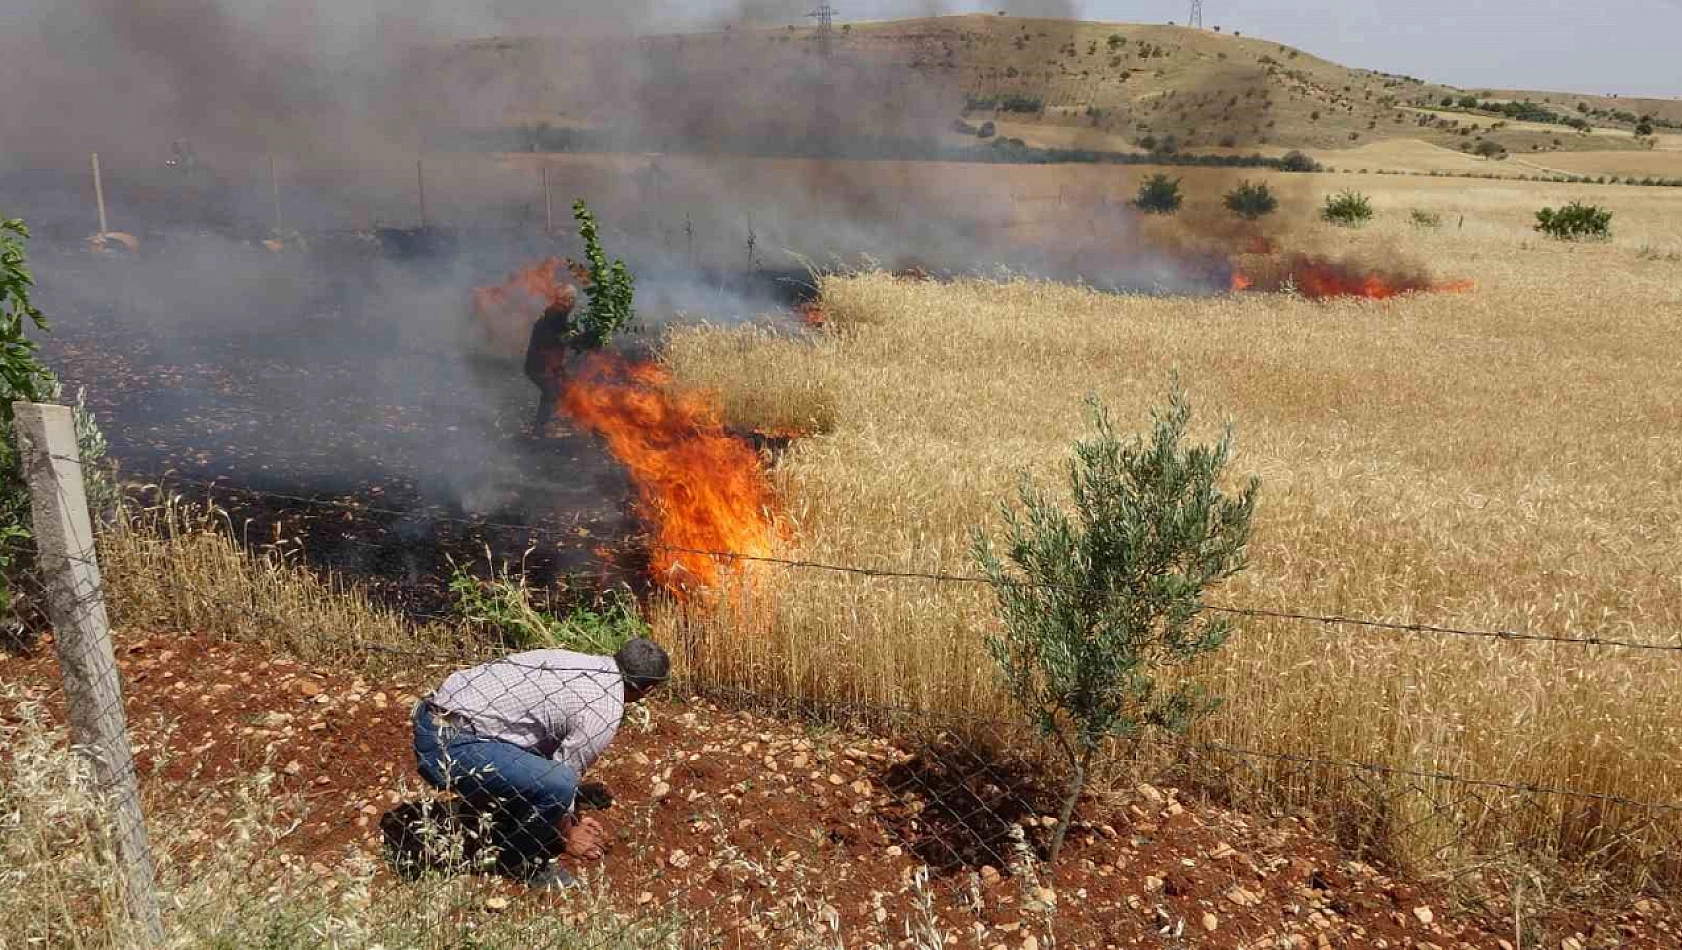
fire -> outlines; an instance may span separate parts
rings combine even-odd
[[[577,293],[567,277],[577,277],[577,265],[561,257],[552,256],[517,270],[499,285],[474,289],[473,310],[475,320],[489,347],[499,355],[514,358],[524,353],[532,326],[545,309],[557,302],[572,303]]]
[[[1471,281],[1435,283],[1426,275],[1374,272],[1354,263],[1317,256],[1297,254],[1278,261],[1265,262],[1249,273],[1234,270],[1231,276],[1231,291],[1236,293],[1248,290],[1277,291],[1290,287],[1303,296],[1315,300],[1346,297],[1385,300],[1407,294],[1425,292],[1465,292],[1474,289]]]
[[[821,329],[828,323],[828,316],[821,302],[815,300],[800,303],[796,306],[795,310],[804,325],[813,329]]]
[[[724,571],[751,568],[751,563],[693,552],[720,552],[753,557],[771,556],[778,531],[773,498],[760,457],[750,445],[724,431],[716,404],[701,394],[672,396],[663,388],[670,378],[664,369],[651,363],[631,363],[617,356],[593,355],[571,376],[562,398],[563,409],[575,420],[604,439],[613,455],[629,469],[637,488],[640,513],[654,531],[652,571],[681,600],[719,586]]]

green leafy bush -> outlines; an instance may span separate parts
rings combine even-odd
[[[1147,214],[1171,215],[1180,210],[1183,202],[1180,178],[1173,178],[1165,174],[1157,174],[1149,177],[1143,182],[1133,203],[1136,208]]]
[[[1224,196],[1224,206],[1235,215],[1246,220],[1256,220],[1271,214],[1277,210],[1278,202],[1268,186],[1244,180]]]
[[[617,259],[609,263],[600,243],[596,221],[582,198],[575,202],[573,209],[585,247],[585,254],[589,272],[588,302],[584,313],[573,330],[572,347],[579,351],[599,349],[607,345],[615,335],[634,320],[634,279],[624,262]]]
[[[1165,684],[1160,675],[1221,647],[1231,630],[1228,618],[1201,611],[1203,591],[1243,570],[1259,483],[1252,477],[1235,498],[1218,487],[1234,446],[1230,430],[1214,445],[1184,444],[1192,409],[1176,383],[1167,409],[1154,412],[1151,437],[1122,441],[1101,404],[1089,402],[1096,435],[1076,443],[1068,471],[1072,512],[1056,496],[1023,479],[1018,506],[1003,505],[1005,533],[1002,553],[982,530],[973,533],[973,556],[990,583],[1001,613],[1001,630],[986,640],[1010,696],[1040,732],[1066,756],[1072,772],[1048,856],[1054,864],[1095,755],[1108,739],[1136,740],[1147,727],[1181,731],[1217,704],[1184,678]]]
[[[34,569],[30,495],[13,432],[13,401],[52,403],[62,398],[62,387],[56,378],[37,357],[37,344],[29,335],[29,330],[49,331],[48,323],[30,298],[34,283],[27,261],[26,243],[31,233],[20,219],[0,219],[0,628],[0,644],[15,647],[28,645],[30,621],[21,615],[32,613],[19,603],[14,593],[24,587],[16,582]],[[105,440],[79,397],[73,415],[89,502],[96,516],[108,508],[116,490],[99,465],[105,454]]]
[[[1417,227],[1429,229],[1436,229],[1441,227],[1442,223],[1441,217],[1438,213],[1414,208],[1410,213],[1410,223]]]
[[[1280,161],[1280,166],[1282,170],[1294,172],[1317,172],[1321,170],[1321,165],[1311,157],[1300,151],[1294,150],[1287,153]],[[1314,118],[1318,120],[1318,112]]]
[[[503,570],[489,580],[483,580],[458,567],[451,576],[450,589],[456,598],[456,613],[464,620],[496,632],[508,646],[517,649],[563,649],[599,655],[611,654],[628,640],[649,635],[649,627],[639,613],[634,599],[626,592],[614,590],[590,604],[575,605],[561,614],[543,610],[534,601],[535,593],[523,579]]]
[[[1578,201],[1574,201],[1558,211],[1548,206],[1538,212],[1536,230],[1561,240],[1603,239],[1610,237],[1610,225],[1613,215],[1611,211]]]
[[[1370,221],[1374,213],[1368,196],[1352,191],[1346,191],[1327,198],[1321,210],[1321,218],[1325,221],[1338,226],[1353,227],[1362,225]]]

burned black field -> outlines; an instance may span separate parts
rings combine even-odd
[[[542,439],[530,430],[537,393],[516,362],[483,353],[468,315],[471,289],[537,249],[502,246],[476,260],[460,250],[464,238],[401,234],[317,236],[305,251],[279,252],[208,235],[150,239],[138,256],[93,255],[77,245],[38,246],[39,303],[52,324],[42,350],[65,384],[67,400],[81,390],[105,433],[122,478],[149,490],[217,504],[249,546],[293,545],[313,567],[366,581],[380,599],[418,614],[443,610],[454,563],[482,574],[506,563],[541,584],[568,577],[581,592],[619,583],[640,585],[644,566],[628,475],[594,439],[558,421]],[[753,275],[766,299],[799,293],[773,274]],[[737,288],[719,277],[712,285],[722,298]]]

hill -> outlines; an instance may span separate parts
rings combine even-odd
[[[1122,151],[1183,150],[1210,152],[1350,149],[1404,138],[1469,153],[1485,138],[1510,153],[1636,150],[1682,143],[1682,102],[1455,88],[1410,77],[1352,68],[1270,40],[1186,27],[972,15],[846,24],[828,43],[809,28],[719,31],[606,43],[554,37],[499,38],[458,45],[428,65],[445,97],[505,103],[504,123],[614,129],[631,124],[659,130],[662,137],[807,135],[919,137],[974,143],[984,130],[1034,146]],[[1643,118],[1654,124],[1658,139],[1634,135]]]

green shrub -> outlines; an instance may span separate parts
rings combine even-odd
[[[1574,201],[1558,211],[1548,206],[1538,212],[1536,230],[1561,240],[1605,239],[1609,237],[1612,212],[1595,205]]]
[[[1416,227],[1431,229],[1441,228],[1442,220],[1438,213],[1414,208],[1410,213],[1410,222]]]
[[[1162,674],[1221,647],[1230,632],[1230,619],[1200,610],[1205,589],[1242,571],[1259,484],[1252,477],[1235,498],[1219,488],[1233,445],[1230,429],[1215,445],[1184,444],[1192,409],[1176,383],[1167,409],[1154,412],[1151,436],[1122,441],[1101,404],[1089,402],[1096,435],[1076,443],[1068,474],[1073,511],[1066,510],[1056,495],[1022,480],[1018,506],[1001,507],[1006,529],[1002,554],[980,529],[973,533],[973,556],[994,591],[1003,625],[986,642],[1010,696],[1038,730],[1066,756],[1072,772],[1048,858],[1054,864],[1095,755],[1108,740],[1136,741],[1148,727],[1181,732],[1217,704],[1185,677],[1164,683]]]
[[[1321,164],[1301,151],[1292,150],[1280,159],[1280,168],[1285,171],[1309,173],[1322,170]]]
[[[1507,155],[1507,150],[1497,142],[1490,140],[1479,140],[1472,150],[1476,155],[1487,160],[1498,159],[1504,159]]]
[[[588,302],[583,315],[574,328],[570,345],[579,352],[604,348],[617,333],[634,321],[634,280],[623,260],[608,261],[600,243],[597,225],[583,198],[574,203],[573,212],[579,226],[589,270]]]
[[[21,219],[0,219],[0,646],[27,646],[31,623],[19,615],[32,613],[16,600],[14,592],[35,588],[36,584],[18,583],[33,569],[31,500],[13,430],[13,401],[53,403],[62,399],[62,388],[58,380],[37,357],[37,344],[29,335],[29,330],[48,332],[48,323],[30,298],[34,283],[25,248],[30,232]],[[88,499],[96,517],[108,509],[116,491],[99,464],[106,454],[105,440],[79,395],[73,414]]]
[[[1246,220],[1256,220],[1271,214],[1278,209],[1278,201],[1266,184],[1258,184],[1245,180],[1224,196],[1224,206],[1235,215]]]
[[[482,580],[457,567],[452,576],[449,587],[456,598],[456,613],[464,620],[496,632],[507,645],[516,649],[563,649],[603,656],[614,652],[628,640],[649,635],[649,626],[639,613],[634,599],[626,592],[614,590],[590,604],[576,604],[561,614],[542,609],[534,601],[534,593],[524,580],[502,569],[491,580]]]
[[[1327,198],[1321,210],[1321,218],[1327,222],[1340,226],[1351,227],[1363,225],[1372,219],[1374,212],[1367,196],[1353,191],[1346,191]]]
[[[1150,177],[1143,182],[1133,203],[1136,208],[1147,214],[1171,215],[1180,210],[1183,202],[1180,178],[1172,178],[1165,174],[1157,174]]]

